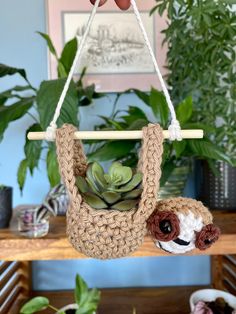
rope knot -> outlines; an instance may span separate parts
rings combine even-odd
[[[46,140],[49,141],[54,141],[56,137],[56,132],[57,126],[53,121],[52,123],[51,121],[50,126],[47,127],[46,132]]]
[[[182,140],[181,131],[181,129],[179,121],[177,119],[173,119],[168,129],[170,137],[170,140],[173,141],[175,140],[180,141]]]

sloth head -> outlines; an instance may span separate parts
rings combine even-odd
[[[179,197],[179,198],[166,199],[158,202],[156,209],[147,221],[147,226],[149,231],[154,239],[157,246],[167,252],[181,254],[189,251],[195,248],[202,250],[209,248],[212,244],[218,240],[220,233],[220,229],[214,225],[212,216],[208,209],[200,202],[192,199]]]

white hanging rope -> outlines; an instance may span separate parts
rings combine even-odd
[[[142,20],[137,6],[135,0],[131,0],[131,4],[133,8],[136,17],[142,33],[145,43],[148,48],[150,54],[157,74],[161,84],[171,115],[171,123],[168,129],[169,131],[169,138],[172,140],[182,140],[180,124],[176,117],[175,109],[173,105],[167,88],[159,68],[152,48]],[[71,68],[64,87],[58,103],[52,120],[49,126],[46,131],[46,140],[51,141],[55,140],[55,135],[57,127],[57,121],[60,115],[60,112],[69,87],[71,81],[77,65],[80,58],[88,36],[92,23],[97,11],[98,5],[99,7],[100,0],[96,0],[92,11],[87,24],[81,41]]]
[[[75,71],[77,64],[80,58],[88,36],[93,21],[97,11],[98,5],[99,7],[100,0],[96,0],[92,11],[85,29],[85,31],[82,38],[80,43],[74,60],[69,73],[65,84],[61,95],[59,100],[54,114],[53,119],[50,124],[46,131],[46,140],[50,141],[54,141],[55,139],[55,135],[57,127],[57,121],[60,115],[60,112],[67,93],[70,85],[71,80],[73,79],[73,75]]]
[[[170,133],[170,139],[173,140],[178,140],[178,141],[182,140],[181,134],[181,130],[179,122],[176,117],[176,115],[175,110],[168,91],[161,73],[154,53],[146,31],[143,23],[137,6],[135,0],[131,0],[131,4],[133,8],[136,17],[143,36],[144,40],[149,52],[157,74],[164,94],[171,114],[171,124],[168,129]]]

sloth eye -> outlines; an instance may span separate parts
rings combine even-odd
[[[205,245],[209,245],[213,243],[213,240],[207,239],[204,240]]]
[[[172,226],[170,221],[168,220],[162,220],[161,222],[160,220],[159,227],[160,229],[163,234],[170,234],[172,231]]]

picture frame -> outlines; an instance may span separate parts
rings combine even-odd
[[[84,67],[86,67],[86,74],[84,78],[84,84],[87,85],[94,83],[98,92],[120,92],[132,88],[148,91],[153,87],[160,88],[160,84],[157,77],[150,55],[144,41],[143,37],[132,8],[126,11],[122,11],[115,5],[115,1],[110,0],[106,4],[99,8],[90,31],[88,39],[83,51],[81,61],[77,68],[75,75],[79,75]],[[59,55],[65,43],[76,36],[79,40],[83,34],[85,26],[92,9],[92,4],[87,0],[80,1],[76,0],[47,0],[47,31],[52,40]],[[167,24],[166,16],[161,17],[156,13],[150,16],[150,11],[156,3],[155,0],[137,0],[137,4],[160,68],[163,75],[166,74],[165,64],[167,49],[166,45],[162,45],[164,37],[161,31],[166,28]],[[53,79],[57,77],[57,61],[53,55],[49,53],[48,62],[49,79]]]

